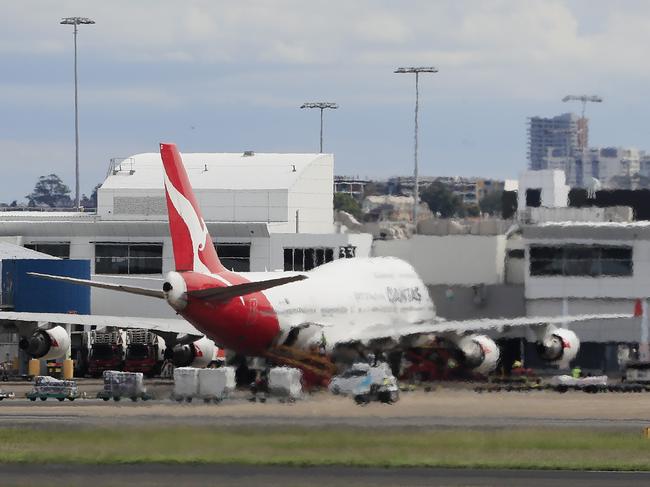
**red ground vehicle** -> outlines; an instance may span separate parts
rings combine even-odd
[[[88,363],[88,373],[93,377],[100,377],[104,370],[123,370],[126,349],[124,332],[120,331],[103,332],[95,330],[90,332],[90,347]]]
[[[141,372],[147,376],[151,377],[160,373],[165,351],[164,341],[149,330],[139,329],[127,330],[127,338],[126,357],[123,370],[131,372]]]

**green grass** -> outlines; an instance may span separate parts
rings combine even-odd
[[[19,427],[0,428],[0,463],[231,463],[265,465],[342,465],[396,467],[409,466],[553,469],[650,470],[650,440],[644,439],[641,433],[555,429],[497,430],[398,430],[327,428],[260,428],[190,427],[130,428],[117,426],[113,428],[54,428],[42,429]]]

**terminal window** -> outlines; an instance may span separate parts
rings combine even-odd
[[[530,246],[530,276],[587,276],[591,277],[610,276],[632,276],[633,271],[632,248],[620,246],[601,246],[574,245],[570,246]]]
[[[334,248],[284,248],[284,271],[307,271],[334,259]]]
[[[162,274],[162,253],[163,247],[162,243],[95,243],[95,274]]]
[[[69,259],[70,255],[70,242],[58,242],[54,243],[50,242],[35,242],[28,244],[24,245],[25,248],[33,250],[56,257],[64,259]]]
[[[236,272],[250,272],[250,243],[215,243],[216,248],[220,261],[225,268]]]

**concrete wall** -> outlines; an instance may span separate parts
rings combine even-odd
[[[323,154],[305,168],[300,176],[289,190],[288,195],[288,228],[283,231],[295,232],[296,224],[296,210],[299,210],[299,233],[329,233],[333,231],[333,156],[329,154]]]
[[[526,306],[524,296],[524,290],[522,285],[511,285],[497,284],[476,287],[460,286],[434,285],[427,286],[436,307],[437,315],[452,320],[461,320],[487,318],[510,318],[524,316],[526,312]]]
[[[410,262],[426,284],[431,285],[443,284],[451,285],[498,284],[503,283],[506,238],[502,235],[490,236],[464,235],[430,236],[426,235],[416,235],[408,240],[374,241],[372,253],[375,256],[394,256]]]

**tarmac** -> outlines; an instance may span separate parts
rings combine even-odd
[[[3,487],[52,485],[52,480],[56,479],[56,485],[83,486],[92,485],[96,487],[123,485],[136,485],[140,487],[167,486],[194,486],[217,485],[221,487],[238,487],[263,485],[267,487],[309,486],[318,485],[344,485],[349,487],[374,486],[422,486],[507,487],[525,485],[529,487],[547,487],[551,485],[570,485],[574,487],[619,487],[633,485],[646,485],[650,480],[650,473],[632,472],[531,471],[527,470],[486,470],[464,469],[390,468],[316,467],[300,468],[268,466],[214,465],[170,465],[150,464],[101,466],[93,465],[0,465],[0,477]]]
[[[589,394],[582,392],[557,393],[553,391],[477,393],[467,387],[441,387],[428,392],[421,390],[403,393],[400,400],[394,405],[375,403],[358,407],[350,397],[333,396],[325,391],[309,395],[293,403],[270,399],[264,403],[248,401],[248,392],[238,391],[234,398],[217,404],[206,404],[201,401],[179,403],[170,399],[171,385],[162,381],[152,383],[149,389],[157,398],[152,401],[104,401],[93,397],[101,387],[101,381],[80,381],[79,389],[89,398],[62,402],[52,400],[31,402],[23,397],[32,385],[25,383],[2,383],[0,387],[16,394],[16,399],[0,401],[0,427],[27,425],[45,428],[86,428],[136,425],[162,427],[169,425],[255,426],[261,428],[279,426],[344,426],[364,428],[451,428],[494,429],[528,427],[579,428],[641,431],[643,427],[650,426],[650,393],[613,393]],[[54,477],[60,485],[98,486],[135,484],[141,486],[178,485],[199,485],[242,486],[263,484],[267,487],[313,485],[381,486],[386,485],[504,486],[526,485],[530,487],[558,484],[590,487],[650,484],[650,473],[495,470],[411,468],[397,469],[334,467],[295,467],[220,465],[169,465],[149,464],[127,465],[4,465],[0,464],[0,482],[2,486],[49,485]]]
[[[292,403],[271,399],[264,404],[247,400],[248,393],[238,392],[235,398],[216,404],[205,404],[201,401],[178,403],[169,399],[171,391],[159,390],[154,401],[104,401],[92,398],[61,402],[54,400],[32,402],[21,398],[20,392],[16,390],[17,399],[0,401],[0,425],[33,424],[47,425],[58,424],[93,426],[111,425],[118,419],[123,424],[159,424],[199,425],[208,423],[221,426],[256,425],[261,427],[284,425],[318,426],[339,425],[363,427],[497,428],[532,427],[605,428],[619,430],[637,430],[650,425],[650,393],[613,393],[589,394],[582,392],[570,392],[563,394],[550,391],[485,393],[479,394],[468,389],[452,389],[440,388],[429,392],[420,391],[403,393],[400,401],[392,405],[374,403],[364,406],[357,406],[350,397],[334,396],[326,392],[319,392]],[[11,384],[4,384],[3,389],[12,391]]]

